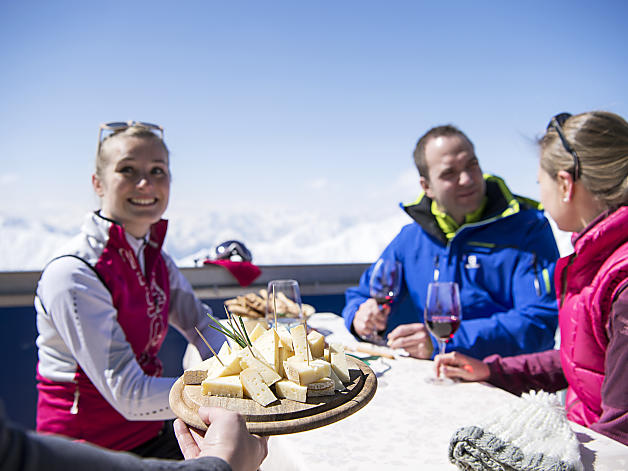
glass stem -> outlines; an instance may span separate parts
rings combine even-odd
[[[442,340],[443,339],[438,339],[439,353],[441,355],[445,353],[446,345],[446,341]]]

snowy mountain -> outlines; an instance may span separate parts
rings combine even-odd
[[[252,251],[255,264],[296,264],[373,262],[386,245],[410,219],[401,210],[394,216],[375,220],[371,217],[324,216],[316,213],[256,212],[223,213],[207,212],[201,215],[170,217],[165,249],[180,266],[195,266],[195,260],[204,258],[215,245],[226,240],[234,239],[242,241]],[[80,217],[71,221],[59,217],[40,219],[10,216],[0,213],[0,271],[21,271],[41,269],[58,247],[78,232],[82,221]]]
[[[169,227],[165,245],[166,250],[180,266],[195,266],[195,260],[206,257],[215,245],[226,240],[234,239],[242,241],[253,253],[254,263],[262,265],[272,264],[363,263],[372,262],[399,231],[411,219],[399,209],[395,215],[382,216],[362,215],[353,217],[326,215],[310,212],[232,212],[228,214],[209,211],[192,215],[178,215],[169,218]],[[38,270],[49,260],[56,249],[79,231],[82,217],[66,217],[30,218],[10,216],[0,213],[0,271],[15,271]],[[559,248],[563,255],[572,251],[568,234],[556,231]]]

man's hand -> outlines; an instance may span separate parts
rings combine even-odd
[[[370,335],[386,329],[388,315],[390,312],[390,306],[386,305],[379,307],[374,298],[370,298],[360,305],[353,320],[353,328],[358,335],[363,338],[368,338]]]
[[[431,359],[434,350],[431,338],[424,324],[420,323],[414,323],[410,324],[404,324],[397,327],[388,334],[388,346],[394,349],[403,348],[413,357],[421,359]]]
[[[490,374],[489,367],[481,361],[457,352],[452,352],[436,356],[434,365],[437,377],[441,375],[450,378],[459,378],[468,381],[484,381],[488,379]]]
[[[177,418],[174,423],[174,431],[180,447],[185,459],[189,459],[207,456],[222,458],[230,465],[233,471],[256,471],[267,455],[267,437],[262,437],[250,434],[247,429],[243,418],[239,413],[216,407],[200,407],[199,412],[199,417],[210,426],[203,437],[196,429],[190,429],[184,422]]]

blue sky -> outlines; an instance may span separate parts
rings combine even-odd
[[[0,1],[0,212],[28,215],[80,212],[96,207],[90,181],[99,123],[136,118],[164,125],[174,177],[170,211],[285,209],[345,213],[389,214],[398,211],[397,202],[415,199],[419,190],[411,153],[418,137],[432,125],[454,123],[472,138],[484,170],[503,176],[514,191],[537,197],[535,140],[555,112],[606,109],[628,117],[628,28],[628,3],[620,1],[493,2],[485,1],[280,1],[123,1]]]

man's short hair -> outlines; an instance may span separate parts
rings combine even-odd
[[[471,140],[458,128],[450,124],[433,127],[427,131],[419,140],[413,154],[415,163],[420,175],[428,180],[428,168],[425,156],[425,149],[428,142],[434,138],[446,136],[459,136],[467,140],[473,149],[474,146]]]

